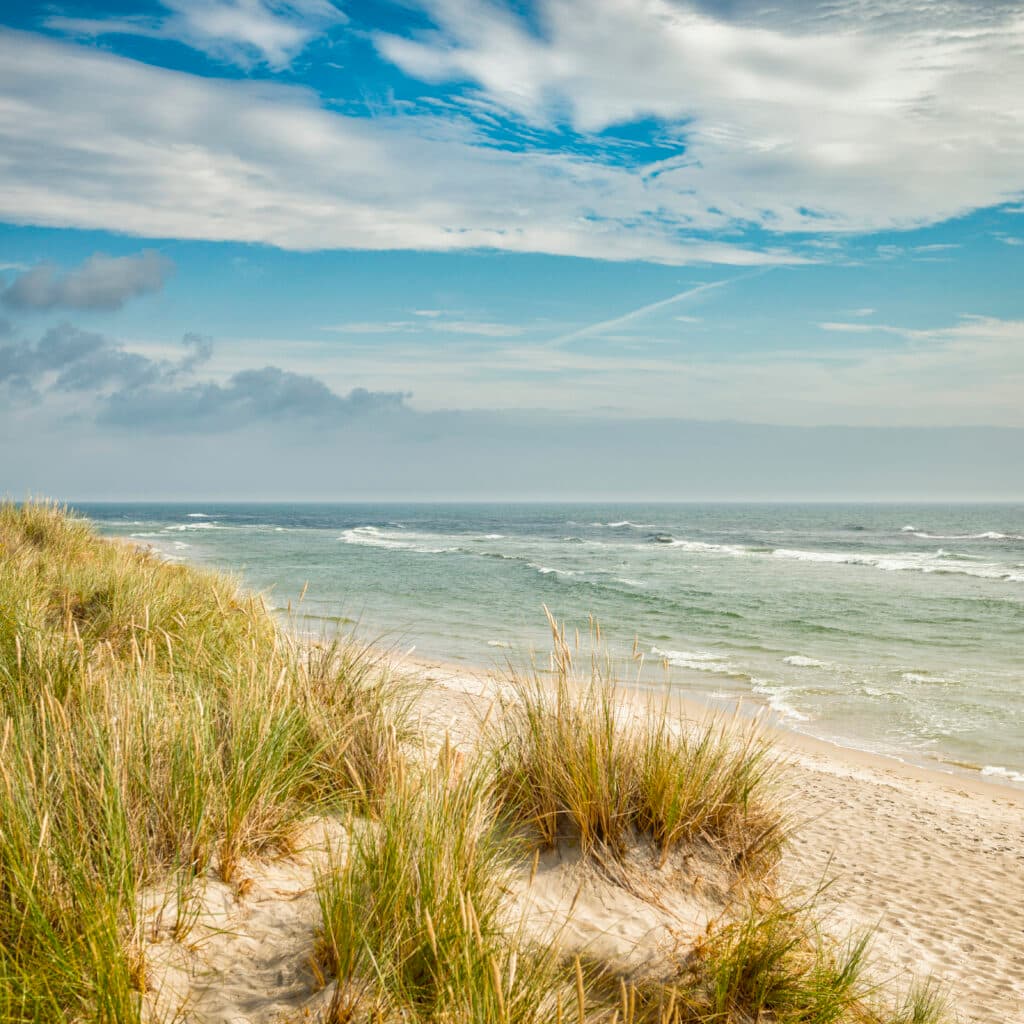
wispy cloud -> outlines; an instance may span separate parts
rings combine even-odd
[[[262,242],[290,249],[468,250],[488,248],[616,260],[763,266],[804,263],[808,259],[780,244],[711,237],[707,233],[748,216],[734,201],[714,197],[661,167],[614,166],[598,156],[571,149],[496,147],[464,118],[394,112],[369,119],[322,109],[314,95],[294,86],[210,78],[144,65],[92,48],[59,43],[29,34],[0,31],[0,93],[9,99],[0,116],[0,144],[7,158],[0,169],[0,217],[13,223],[116,230],[134,235]]]
[[[505,112],[541,128],[566,124],[582,134],[655,117],[678,140],[680,153],[657,164],[658,186],[692,191],[705,211],[718,210],[726,221],[759,223],[773,230],[858,231],[917,225],[1016,198],[1024,187],[1024,124],[1016,117],[1017,96],[1024,93],[1024,65],[1019,56],[1024,34],[1024,16],[1016,3],[997,8],[957,3],[927,6],[896,0],[880,5],[845,0],[829,5],[678,2],[671,0],[538,0],[529,23],[506,5],[465,0],[420,0],[437,27],[415,38],[378,33],[378,49],[408,74],[432,82],[475,83],[477,95]]]
[[[702,283],[663,299],[644,305],[619,316],[594,323],[558,336],[547,343],[551,347],[561,346],[589,336],[602,335],[663,309],[694,299],[750,277],[759,275],[765,271],[757,271],[738,278]]]
[[[328,0],[160,0],[166,14],[157,17],[77,18],[55,15],[45,19],[46,26],[57,31],[79,36],[133,35],[176,40],[218,59],[248,67],[262,62],[274,69],[286,68],[312,39],[330,27],[347,20],[343,12]]]
[[[818,327],[824,330],[832,332],[849,333],[870,333],[885,329],[871,324],[852,322],[844,322],[826,321],[817,323]]]
[[[527,328],[521,325],[496,322],[449,319],[443,311],[436,310],[414,311],[419,320],[369,321],[355,321],[323,326],[321,330],[343,334],[361,335],[411,333],[444,333],[494,338],[513,337],[526,333]]]
[[[320,373],[337,389],[353,375],[375,391],[413,390],[417,409],[473,408],[559,410],[579,415],[601,406],[625,417],[682,415],[702,419],[809,425],[831,423],[919,426],[986,424],[1024,427],[1024,321],[964,315],[951,324],[928,328],[907,324],[850,324],[845,344],[829,344],[810,338],[802,345],[694,350],[677,343],[659,344],[659,331],[643,332],[642,343],[573,347],[521,342],[427,348],[411,341],[390,346],[386,366],[372,345],[353,345],[328,355],[323,347],[313,347],[300,365],[305,372]],[[251,360],[260,360],[260,344],[248,339],[237,351]],[[276,343],[266,345],[268,354],[280,349]]]

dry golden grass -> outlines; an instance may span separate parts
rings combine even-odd
[[[365,810],[384,786],[408,727],[409,695],[363,648],[333,643],[308,652],[282,633],[258,596],[244,595],[228,577],[172,565],[132,546],[102,541],[54,505],[0,506],[0,1021],[129,1021],[137,1018],[144,977],[135,907],[140,887],[169,876],[194,877],[212,864],[226,881],[234,875],[240,858],[286,848],[298,823],[326,805],[347,802]]]
[[[560,961],[553,949],[529,943],[506,914],[505,889],[525,843],[579,842],[586,851],[621,857],[637,836],[665,855],[690,842],[712,847],[740,874],[766,879],[787,830],[772,793],[777,765],[759,736],[723,727],[696,729],[659,709],[623,703],[598,655],[581,680],[561,631],[555,630],[555,679],[517,679],[512,698],[486,731],[478,760],[459,761],[445,745],[439,764],[424,766],[408,755],[414,690],[369,648],[343,642],[303,647],[282,631],[257,596],[246,595],[227,577],[169,564],[128,545],[103,541],[54,505],[0,505],[0,1023],[126,1024],[140,1020],[147,967],[137,907],[141,889],[154,883],[183,893],[206,870],[236,878],[241,859],[287,850],[298,826],[311,815],[338,808],[351,820],[352,843],[316,881],[323,921],[317,952],[324,969],[339,979],[329,1021],[415,1024],[650,1024],[934,1024],[942,1013],[927,991],[883,1013],[863,980],[864,947],[835,945],[821,935],[811,906],[789,907],[763,885],[715,926],[674,975],[654,981],[616,976],[606,965]]]
[[[664,858],[680,844],[702,840],[719,850],[725,859],[752,875],[763,874],[777,861],[787,828],[777,793],[781,766],[755,725],[716,721],[700,725],[673,714],[666,703],[626,699],[599,650],[584,656],[585,671],[580,672],[563,630],[551,620],[554,649],[551,678],[511,674],[511,697],[506,697],[486,736],[501,807],[508,819],[531,830],[546,847],[568,837],[579,841],[583,850],[620,853],[637,833],[650,837]]]

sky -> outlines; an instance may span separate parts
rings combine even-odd
[[[44,494],[67,500],[176,499],[1024,500],[1024,1],[928,0],[185,0],[28,3],[0,0],[0,495]]]

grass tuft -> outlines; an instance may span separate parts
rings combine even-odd
[[[506,817],[532,831],[544,846],[555,846],[562,838],[578,840],[583,850],[621,853],[636,832],[649,836],[665,857],[682,843],[702,840],[711,843],[738,867],[761,874],[776,862],[786,834],[785,819],[773,794],[781,766],[755,727],[718,723],[700,726],[672,714],[667,705],[629,701],[617,687],[605,660],[592,655],[587,674],[578,673],[563,631],[552,621],[555,649],[553,677],[513,675],[510,680],[511,696],[505,699],[488,737],[500,805]]]
[[[510,882],[514,849],[495,828],[495,808],[488,778],[479,768],[456,770],[455,761],[442,755],[440,763],[429,771],[399,779],[380,801],[376,822],[353,830],[351,844],[318,879],[317,888],[324,922],[318,948],[322,965],[339,980],[333,1008],[333,1020],[392,1019],[423,1021],[539,1023],[550,998],[553,960],[511,938],[503,909],[504,893]]]
[[[327,804],[370,805],[385,786],[408,730],[409,704],[404,691],[363,648],[341,642],[321,645],[314,655],[284,635],[257,595],[244,595],[229,577],[168,563],[134,546],[102,540],[55,504],[0,504],[0,1020],[13,1023],[62,1020],[108,1022],[137,1020],[146,976],[135,906],[142,887],[175,879],[180,887],[211,866],[229,881],[243,858],[287,847],[299,822]]]

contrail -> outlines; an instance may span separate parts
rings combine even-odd
[[[601,333],[609,329],[614,328],[646,315],[651,312],[674,304],[708,291],[714,290],[739,281],[763,274],[774,268],[765,268],[734,278],[701,284],[666,298],[633,310],[618,317],[592,324],[560,336],[546,343],[542,347],[555,347],[585,336]]]

